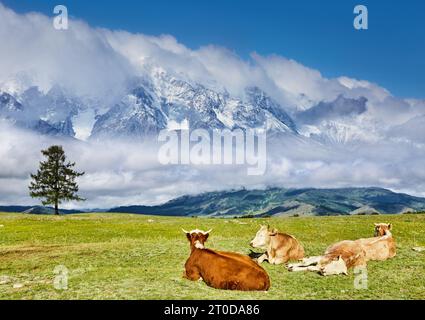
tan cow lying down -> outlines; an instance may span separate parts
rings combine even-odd
[[[191,254],[186,262],[185,267],[184,277],[192,281],[202,280],[209,286],[219,289],[250,291],[265,291],[269,289],[270,285],[270,280],[268,275],[264,269],[248,257],[237,253],[217,251],[205,248],[204,244],[208,237],[211,230],[206,232],[197,229],[190,231],[184,231],[190,243]]]
[[[346,274],[349,268],[359,266],[366,266],[368,260],[385,260],[396,256],[396,249],[395,242],[391,233],[391,224],[375,224],[375,237],[371,238],[360,239],[353,241],[347,240],[339,242],[327,248],[323,256],[310,257],[305,259],[300,263],[292,264],[288,265],[288,271],[316,271],[323,275]]]
[[[280,233],[275,229],[271,230],[269,226],[261,226],[254,239],[249,244],[254,248],[259,248],[268,250],[256,260],[260,263],[267,259],[272,264],[280,264],[285,263],[291,260],[301,260],[304,256],[304,250],[303,248],[296,238],[291,235],[284,233]]]

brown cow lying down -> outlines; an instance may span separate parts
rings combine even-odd
[[[257,259],[258,263],[262,263],[264,260],[268,260],[272,264],[280,264],[285,263],[291,260],[301,260],[304,256],[304,250],[303,248],[296,238],[291,235],[284,233],[280,233],[275,229],[271,230],[269,226],[261,226],[254,239],[249,244],[254,248],[260,248],[268,251]]]
[[[268,275],[264,269],[248,257],[237,253],[217,251],[205,248],[204,244],[208,237],[211,230],[206,232],[201,230],[196,229],[191,231],[184,231],[190,243],[191,254],[186,262],[185,267],[184,277],[192,281],[202,280],[209,286],[219,289],[251,291],[267,291],[270,286],[270,280]]]
[[[316,271],[323,275],[346,274],[349,268],[359,266],[366,266],[368,260],[385,260],[394,257],[396,252],[395,242],[390,231],[391,229],[391,224],[375,224],[375,237],[371,238],[360,239],[353,241],[347,240],[339,242],[327,248],[324,255],[303,259],[304,262],[288,265],[288,271]]]

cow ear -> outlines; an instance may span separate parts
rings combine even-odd
[[[191,241],[191,234],[190,233],[186,233],[186,236],[189,241]]]
[[[186,234],[186,236],[190,241],[191,239],[191,234],[187,231],[184,229],[181,230]]]
[[[270,232],[270,236],[274,236],[277,235],[278,231],[278,230],[274,228],[274,230],[273,228]]]
[[[208,237],[209,237],[209,233],[207,233],[203,235],[204,239],[204,242],[207,241]]]
[[[388,229],[391,230],[392,228],[392,224],[390,222],[388,225]]]

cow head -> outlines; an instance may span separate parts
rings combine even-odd
[[[270,242],[271,237],[276,235],[278,231],[276,229],[272,229],[271,230],[269,226],[264,226],[262,225],[254,238],[250,243],[250,245],[254,248],[266,249]]]
[[[374,226],[374,231],[375,229],[374,236],[377,237],[381,237],[385,235],[389,235],[391,234],[390,231],[392,229],[392,225],[391,224],[383,223],[375,223]]]
[[[340,255],[328,261],[324,262],[326,263],[321,263],[322,265],[320,269],[319,273],[324,276],[335,275],[342,274],[346,275],[348,274],[347,267],[345,262],[342,258],[341,255]]]
[[[197,229],[189,231],[182,229],[190,243],[192,251],[196,248],[200,249],[204,249],[204,244],[207,240],[212,229],[208,231],[204,231]]]

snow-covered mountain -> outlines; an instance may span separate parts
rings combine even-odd
[[[106,112],[100,114],[98,109],[92,114],[94,118],[90,138],[95,139],[118,138],[142,138],[156,135],[161,130],[170,126],[174,123],[188,122],[191,129],[203,128],[208,129],[235,129],[264,128],[272,132],[297,134],[297,128],[294,121],[282,107],[263,91],[257,87],[247,87],[243,97],[235,97],[226,92],[218,92],[197,83],[188,82],[169,75],[164,72],[159,72],[147,78],[142,78],[130,81],[128,91],[117,104],[105,108]],[[42,134],[75,137],[76,133],[74,127],[79,125],[78,121],[79,115],[90,108],[84,100],[66,92],[58,85],[53,87],[45,93],[36,87],[17,90],[8,90],[11,86],[6,83],[1,87],[7,90],[0,90],[0,119],[8,121],[17,126],[33,130]]]
[[[57,84],[46,90],[31,85],[30,77],[21,74],[0,85],[0,119],[21,128],[29,129],[41,134],[96,140],[115,138],[143,139],[156,137],[160,130],[172,127],[179,123],[188,122],[191,129],[238,129],[263,128],[279,137],[283,136],[310,140],[327,146],[342,145],[354,145],[360,143],[374,143],[395,133],[405,136],[410,125],[404,125],[403,121],[390,127],[373,114],[374,110],[370,110],[370,106],[380,105],[375,100],[369,105],[369,98],[361,96],[347,97],[341,94],[332,101],[320,101],[307,108],[302,107],[298,108],[282,106],[266,92],[255,86],[246,87],[242,95],[232,95],[219,85],[205,85],[190,80],[186,77],[168,72],[160,67],[146,68],[143,75],[129,79],[124,93],[112,104],[104,103],[101,97],[78,97]],[[406,112],[418,112],[418,107],[406,108]]]
[[[105,114],[98,117],[94,125],[91,136],[98,139],[112,137],[143,137],[153,135],[166,127],[166,120],[165,116],[161,110],[160,106],[151,94],[142,87],[138,87],[123,98],[121,102],[115,105]]]
[[[39,133],[56,136],[67,136],[72,137],[76,134],[73,129],[72,117],[76,115],[82,108],[82,104],[77,98],[73,97],[65,92],[58,86],[54,86],[46,93],[41,92],[38,87],[30,87],[24,90],[11,93],[0,90],[0,120],[6,121],[18,127],[33,130]]]
[[[255,87],[246,89],[244,99],[230,96],[227,92],[217,92],[200,84],[192,83],[161,73],[156,75],[151,82],[142,81],[117,104],[112,107],[108,112],[98,118],[93,128],[92,137],[143,137],[156,134],[161,130],[170,126],[174,123],[188,122],[191,129],[233,129],[266,128],[271,131],[297,133],[296,124],[281,106],[272,100],[266,93]]]
[[[370,143],[374,143],[383,138],[381,125],[372,117],[367,113],[368,109],[368,99],[362,96],[358,98],[347,98],[340,94],[335,100],[327,102],[320,102],[308,109],[297,112],[294,117],[299,129],[300,134],[326,145],[352,145]]]

